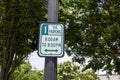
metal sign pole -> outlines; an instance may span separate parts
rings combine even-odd
[[[44,80],[57,80],[57,57],[46,57],[45,59],[45,63],[44,76]],[[58,1],[60,0],[48,0],[48,22],[58,22]]]

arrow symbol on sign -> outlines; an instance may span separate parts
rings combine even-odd
[[[57,48],[56,50],[51,50],[45,49],[45,52],[58,52]]]

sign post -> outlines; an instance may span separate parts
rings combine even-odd
[[[40,25],[39,38],[42,40],[39,40],[39,48],[38,52],[39,50],[38,54],[41,56],[45,57],[45,63],[44,76],[44,80],[57,80],[57,57],[62,57],[63,55],[64,49],[63,51],[64,47],[63,49],[64,39],[63,41],[64,37],[64,26],[60,23],[55,23],[58,22],[58,1],[60,0],[48,0],[48,22],[50,23],[43,23]]]

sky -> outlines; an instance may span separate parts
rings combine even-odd
[[[44,69],[45,59],[44,57],[39,57],[37,53],[37,51],[33,51],[35,52],[31,53],[30,57],[29,55],[29,60],[31,64],[33,69],[42,70]],[[65,62],[66,61],[71,61],[72,57],[68,57],[66,53],[65,53],[64,57],[60,58],[58,58],[58,64],[61,63]]]

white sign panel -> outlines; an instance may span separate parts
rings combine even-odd
[[[37,53],[41,56],[48,57],[62,57],[64,52],[63,47],[64,49],[64,25],[60,23],[43,23],[40,25],[40,29],[39,34],[40,34],[39,39],[39,53]]]

